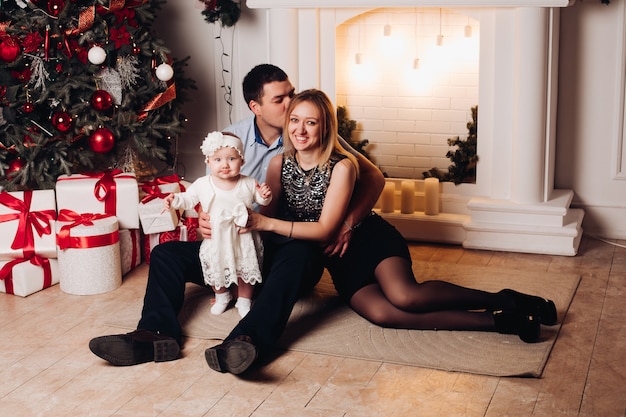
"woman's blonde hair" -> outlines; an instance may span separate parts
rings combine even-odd
[[[339,141],[337,116],[333,105],[331,101],[323,91],[315,89],[308,89],[297,94],[292,98],[286,113],[286,118],[283,130],[284,146],[284,154],[291,156],[295,156],[295,150],[290,138],[288,129],[293,109],[299,104],[303,102],[308,102],[314,105],[318,109],[320,126],[320,145],[322,153],[320,162],[317,166],[322,167],[328,162],[333,154],[345,155],[353,164],[357,171],[357,176],[359,167],[356,157],[342,146]]]

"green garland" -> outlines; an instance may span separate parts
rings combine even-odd
[[[230,27],[235,25],[239,18],[241,13],[239,3],[232,0],[201,0],[205,5],[205,9],[201,12],[207,22],[212,23],[219,21],[223,27]]]

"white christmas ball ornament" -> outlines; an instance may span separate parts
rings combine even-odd
[[[102,47],[98,46],[93,46],[88,52],[88,59],[92,64],[97,65],[101,64],[105,61],[106,57],[106,52]]]
[[[173,69],[170,65],[163,63],[157,67],[155,72],[158,79],[162,81],[168,81],[173,77],[174,73]]]

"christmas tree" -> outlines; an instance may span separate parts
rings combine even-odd
[[[446,156],[452,163],[448,168],[447,173],[435,167],[423,173],[424,178],[435,177],[442,181],[453,182],[457,185],[463,183],[474,183],[476,179],[476,168],[479,158],[477,154],[477,121],[478,106],[471,107],[472,121],[467,122],[468,137],[464,140],[459,137],[449,138],[447,142],[450,147],[456,148],[447,152]]]
[[[159,160],[173,166],[174,155],[170,151],[172,142],[182,133],[184,118],[180,111],[189,90],[196,87],[193,81],[185,78],[183,70],[188,61],[173,59],[163,42],[151,33],[150,28],[164,0],[0,0],[0,184],[9,190],[53,188],[57,177],[62,174],[99,171],[118,167],[129,159],[145,165]]]

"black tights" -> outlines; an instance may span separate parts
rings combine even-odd
[[[490,311],[511,307],[509,300],[502,295],[463,287],[448,282],[432,280],[420,283],[416,282],[409,260],[399,257],[393,257],[383,260],[374,271],[378,283],[365,286],[355,293],[350,300],[351,307],[359,314],[375,324],[385,327],[425,330],[435,329],[448,330],[495,330],[493,317]]]

